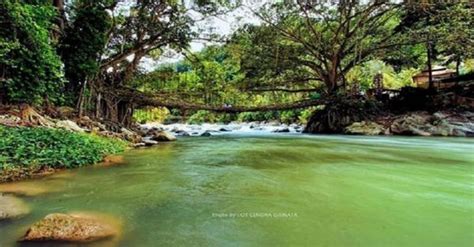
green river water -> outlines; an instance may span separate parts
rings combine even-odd
[[[430,138],[276,135],[237,135],[182,138],[176,142],[163,144],[153,148],[127,151],[124,164],[108,167],[88,167],[29,182],[36,186],[46,186],[55,190],[47,194],[22,198],[32,207],[32,213],[21,219],[0,223],[0,246],[77,246],[51,243],[20,244],[16,242],[28,226],[50,213],[59,212],[90,211],[113,215],[123,221],[123,234],[117,242],[104,241],[85,246],[327,246],[474,246],[474,140],[459,138]]]

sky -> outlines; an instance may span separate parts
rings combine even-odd
[[[232,11],[218,16],[208,17],[203,20],[195,22],[194,25],[193,30],[200,33],[200,30],[204,30],[202,34],[206,33],[211,34],[216,34],[220,36],[227,36],[231,34],[240,27],[246,24],[259,24],[260,22],[258,18],[251,11],[257,9],[265,4],[269,0],[244,0],[242,6],[237,8]],[[154,60],[150,58],[144,58],[141,64],[142,68],[148,71],[152,70],[161,64],[172,63],[182,60],[184,56],[172,50],[166,50],[164,55],[157,60]],[[195,40],[190,43],[190,51],[197,52],[208,46],[216,43],[200,40]],[[201,15],[195,12],[190,12],[189,14],[193,19],[198,20],[203,19]]]

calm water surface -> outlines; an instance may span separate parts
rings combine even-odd
[[[50,213],[57,212],[92,211],[114,215],[124,222],[123,237],[117,242],[99,242],[88,246],[329,246],[474,246],[474,140],[458,138],[417,138],[277,135],[243,136],[230,135],[205,138],[181,138],[178,142],[162,144],[154,148],[129,151],[125,155],[125,164],[109,167],[90,167],[31,182],[37,185],[53,188],[58,191],[39,196],[24,198],[34,211],[23,219],[0,223],[0,246],[57,246],[50,243],[21,245],[15,243],[29,225]]]

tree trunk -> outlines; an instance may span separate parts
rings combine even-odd
[[[434,89],[434,85],[432,73],[432,59],[431,61],[432,56],[432,52],[431,41],[428,41],[427,46],[428,65],[429,77],[429,84],[428,88],[431,90]]]
[[[53,0],[53,6],[56,7],[57,10],[59,14],[57,18],[57,24],[59,28],[59,32],[57,38],[63,34],[66,24],[67,19],[66,18],[64,3],[64,0]]]
[[[456,60],[456,75],[459,76],[460,74],[460,69],[461,59],[458,57]]]
[[[85,95],[85,91],[87,83],[87,81],[83,81],[85,82],[82,84],[78,100],[76,107],[79,117],[82,117],[84,112],[84,106],[85,98],[84,100]]]

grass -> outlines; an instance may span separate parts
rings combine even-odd
[[[0,171],[5,169],[16,168],[42,167],[61,168],[70,168],[79,167],[96,163],[102,161],[105,156],[121,152],[126,148],[126,143],[120,140],[102,137],[91,134],[75,133],[64,130],[44,128],[10,127],[6,127],[0,126]]]

